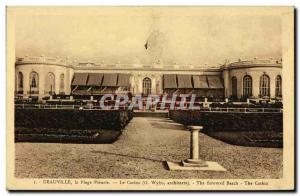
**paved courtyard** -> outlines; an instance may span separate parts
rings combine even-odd
[[[112,144],[70,144],[36,143],[16,143],[16,177],[23,178],[280,178],[282,174],[282,149],[278,148],[265,148],[236,146],[227,144],[200,133],[200,157],[205,160],[216,161],[228,170],[225,172],[203,171],[170,171],[166,169],[165,161],[179,161],[189,157],[189,132],[184,130],[183,126],[165,118],[153,118],[135,117],[128,125],[117,141]]]

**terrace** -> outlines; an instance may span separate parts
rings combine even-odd
[[[204,179],[256,179],[269,178],[276,179],[282,177],[282,148],[245,147],[229,144],[201,133],[199,137],[200,143],[200,157],[205,160],[216,161],[226,168],[227,172],[188,171],[184,172],[180,171],[168,171],[164,165],[164,161],[175,161],[182,160],[189,156],[190,133],[185,130],[184,126],[166,118],[155,118],[135,117],[123,131],[118,140],[110,144],[64,144],[58,143],[54,144],[44,143],[16,143],[16,170],[15,175],[19,178],[95,178],[126,179],[193,179],[199,178]],[[241,140],[241,136],[234,139]]]

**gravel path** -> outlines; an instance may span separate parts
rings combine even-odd
[[[205,160],[216,161],[228,170],[227,172],[199,171],[167,171],[164,161],[179,161],[189,157],[189,132],[184,130],[183,126],[168,119],[160,118],[151,118],[135,117],[128,125],[116,142],[112,144],[68,144],[34,143],[16,143],[16,177],[25,178],[280,178],[282,175],[282,149],[278,148],[269,148],[247,147],[230,145],[200,133],[200,157]]]

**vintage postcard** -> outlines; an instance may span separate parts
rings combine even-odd
[[[197,6],[167,7],[103,7],[99,6],[77,7],[13,7],[7,6],[7,190],[162,190],[166,191],[189,190],[295,190],[294,141],[294,7],[201,7]]]

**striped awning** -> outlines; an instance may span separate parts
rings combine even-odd
[[[196,89],[204,89],[209,88],[207,81],[207,76],[205,75],[193,75],[193,81],[195,90]]]
[[[88,75],[88,73],[74,73],[74,77],[72,83],[72,85],[77,86],[86,86]]]
[[[177,89],[177,85],[176,76],[175,74],[165,74],[167,75],[163,75],[163,83],[164,89]]]
[[[102,81],[103,77],[103,74],[101,73],[89,73],[89,75],[87,85],[90,86],[101,86]]]
[[[190,75],[177,75],[178,83],[178,88],[193,88],[192,83],[192,76]]]
[[[118,74],[118,79],[117,86],[122,87],[130,87],[130,74]]]
[[[102,86],[111,87],[113,87],[117,86],[117,80],[118,74],[106,73],[105,73],[103,77],[103,79]]]
[[[208,80],[209,88],[219,89],[224,88],[222,81],[220,76],[207,76]]]

